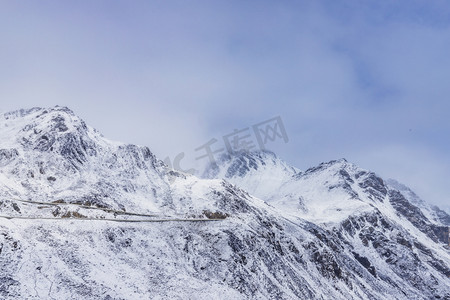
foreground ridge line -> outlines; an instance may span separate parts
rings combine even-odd
[[[78,221],[100,221],[123,222],[133,223],[146,222],[203,222],[218,221],[222,221],[225,219],[183,219],[179,218],[167,219],[157,219],[135,220],[113,219],[88,218],[59,218],[41,217],[43,218],[37,217],[24,217],[16,216],[18,217],[0,215],[0,218],[4,218],[9,220],[13,219],[32,220],[53,220],[62,221],[60,220],[71,221],[73,220]]]

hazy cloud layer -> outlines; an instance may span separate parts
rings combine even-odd
[[[0,109],[5,111],[23,107],[62,105],[68,106],[111,139],[148,145],[161,159],[186,151],[186,168],[195,156],[193,149],[210,140],[278,115],[283,118],[290,140],[289,144],[277,143],[274,148],[280,157],[303,169],[323,161],[344,157],[385,177],[393,177],[413,187],[422,196],[432,202],[445,204],[449,202],[446,186],[450,175],[449,141],[450,85],[450,4],[445,1],[149,1],[4,1],[0,10]]]

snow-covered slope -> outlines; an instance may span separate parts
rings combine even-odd
[[[410,203],[418,207],[421,211],[429,220],[435,224],[439,225],[450,226],[450,215],[444,210],[439,207],[430,204],[426,202],[414,193],[411,189],[404,185],[393,179],[389,179],[385,181],[391,189],[399,191]]]
[[[223,155],[219,160],[219,165],[215,164],[210,165],[205,171],[204,178],[224,178],[231,181],[238,179],[240,185],[244,187],[251,194],[257,196],[262,196],[266,199],[270,199],[274,196],[278,194],[279,189],[294,176],[300,171],[296,168],[289,166],[283,161],[277,158],[275,154],[269,151],[251,152],[243,151],[232,157],[228,154]],[[222,166],[226,163],[226,167]]]
[[[381,179],[342,160],[321,165],[304,173],[289,166],[270,153],[249,153],[223,159],[219,167],[207,172],[209,179],[202,179],[170,169],[155,157],[148,148],[109,141],[65,107],[55,107],[46,109],[36,108],[8,113],[0,117],[0,299],[298,299],[450,299],[450,256],[445,244],[442,224],[429,220],[419,210],[405,211],[401,209],[410,202],[398,191],[385,185]]]
[[[410,189],[392,179],[385,181],[372,172],[363,169],[342,159],[320,164],[303,172],[289,166],[270,152],[242,152],[235,156],[223,156],[219,163],[205,172],[205,178],[223,178],[249,192],[253,195],[268,202],[286,215],[291,215],[305,219],[318,224],[333,226],[342,222],[352,215],[381,211],[389,218],[399,220],[405,218],[413,222],[419,223],[428,228],[443,227],[450,225],[450,216],[435,206],[429,205],[421,199]]]
[[[431,267],[442,271],[445,285],[449,286],[450,271],[447,258],[449,254],[449,237],[448,216],[445,212],[422,201],[409,189],[391,180],[387,183],[375,174],[351,164],[344,159],[328,162],[302,172],[291,168],[272,153],[244,152],[232,157],[224,156],[212,170],[204,173],[211,177],[223,178],[269,203],[289,219],[301,218],[312,222],[332,235],[336,235],[346,248],[357,249],[356,259],[365,256],[365,265],[381,277],[391,277],[392,271],[405,282],[411,278],[413,286],[418,271],[411,265],[431,264]],[[272,174],[282,174],[282,182],[274,182]],[[421,255],[425,253],[434,254],[426,258]],[[266,191],[266,186],[275,187]],[[380,272],[387,272],[381,276]],[[424,275],[422,283],[426,281]],[[441,265],[435,266],[438,261]]]

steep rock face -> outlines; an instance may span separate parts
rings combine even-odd
[[[389,199],[393,207],[399,214],[403,216],[409,221],[417,228],[424,233],[434,241],[437,242],[439,241],[448,245],[449,243],[448,226],[438,226],[430,222],[425,216],[422,212],[419,207],[413,205],[409,202],[406,199],[400,192],[393,190],[389,192]]]
[[[397,191],[402,194],[402,196],[412,204],[419,208],[424,215],[434,224],[439,225],[450,226],[450,215],[446,212],[438,207],[427,203],[420,198],[416,193],[406,186],[393,179],[388,179],[386,182],[389,188]]]
[[[144,298],[251,299],[450,299],[449,270],[450,258],[447,250],[439,242],[445,233],[434,229],[444,224],[426,221],[426,214],[416,210],[411,214],[394,207],[406,200],[395,193],[382,179],[343,160],[333,161],[302,172],[288,165],[269,152],[243,153],[236,157],[224,157],[219,165],[205,173],[213,179],[202,179],[169,169],[145,147],[111,142],[86,124],[67,108],[56,107],[47,109],[18,110],[0,117],[0,224],[0,297],[7,299],[136,299]]]
[[[397,278],[402,278],[402,284],[406,283],[424,290],[433,290],[433,281],[436,275],[445,278],[450,275],[450,268],[443,260],[426,246],[422,243],[430,244],[428,239],[417,239],[406,230],[397,224],[387,219],[380,213],[376,213],[357,217],[351,217],[347,220],[336,230],[342,238],[347,240],[354,245],[363,246],[361,251],[367,255],[370,261],[374,262],[374,270],[380,270],[378,274],[382,280],[392,280],[390,277],[393,272]],[[428,278],[416,276],[425,272],[429,272]]]

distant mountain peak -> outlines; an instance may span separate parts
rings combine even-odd
[[[73,111],[66,107],[59,106],[48,108],[35,107],[30,109],[22,109],[4,113],[0,118],[0,127],[8,127],[8,130],[11,134],[14,129],[17,136],[22,132],[29,133],[32,129],[32,133],[37,134],[42,131],[55,132],[65,132],[71,129],[80,129],[85,132],[88,128],[85,122],[75,115]]]
[[[264,150],[259,150],[257,151],[241,151],[231,154],[227,153],[221,156],[217,161],[218,162],[208,166],[205,171],[203,177],[209,178],[218,177],[229,178],[246,176],[250,172],[257,172],[262,169],[266,170],[269,169],[282,171],[292,176],[299,172],[299,170],[290,166],[282,160],[278,158],[276,154],[270,151]]]
[[[8,120],[10,119],[21,118],[31,115],[37,115],[37,117],[47,114],[52,113],[62,113],[67,114],[73,116],[75,116],[74,112],[66,106],[62,106],[56,105],[57,106],[47,108],[39,107],[35,107],[28,109],[20,109],[7,112],[3,114],[3,117]]]
[[[332,160],[327,162],[323,162],[316,166],[309,168],[304,172],[306,173],[310,173],[331,168],[338,168],[343,169],[349,166],[352,166],[357,167],[353,164],[348,162],[345,158],[340,158],[342,159]]]
[[[271,151],[267,150],[252,150],[254,151],[246,150],[240,150],[232,153],[226,153],[220,156],[218,160],[219,165],[220,164],[231,160],[246,159],[256,159],[262,161],[269,159],[277,159],[277,157],[275,153]]]

